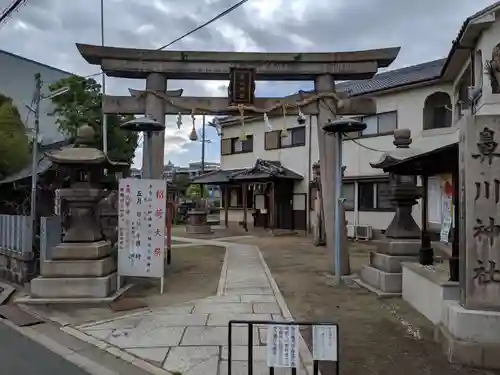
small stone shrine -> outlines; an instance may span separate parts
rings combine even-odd
[[[99,218],[98,202],[103,198],[103,191],[100,187],[104,168],[110,168],[117,164],[109,161],[103,152],[90,146],[93,141],[95,133],[91,126],[85,125],[78,129],[76,144],[48,155],[51,161],[62,169],[69,171],[70,177],[70,187],[59,190],[60,199],[65,202],[68,209],[68,227],[63,236],[62,242],[51,250],[51,258],[40,263],[41,276],[31,281],[30,292],[32,298],[39,298],[60,300],[69,299],[95,300],[104,299],[108,300],[117,290],[116,262],[112,256],[112,250],[110,242],[104,238]]]
[[[189,210],[188,215],[188,222],[186,228],[186,233],[197,234],[207,234],[212,233],[211,227],[208,223],[208,210],[206,207],[206,201],[200,200],[197,204],[195,208]]]
[[[380,295],[400,295],[402,291],[402,274],[401,261],[418,261],[418,256],[421,245],[420,237],[422,232],[412,216],[412,209],[420,195],[416,183],[416,177],[390,174],[389,178],[390,182],[391,200],[396,212],[382,239],[372,241],[377,245],[377,251],[370,253],[370,264],[363,266],[360,275],[360,283],[370,288]],[[394,131],[394,140],[395,150],[384,153],[378,162],[370,163],[373,168],[385,168],[417,153],[418,151],[409,147],[412,142],[410,129],[399,129]]]

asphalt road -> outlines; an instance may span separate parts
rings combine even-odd
[[[0,322],[0,375],[89,375],[87,372],[35,342],[17,332],[11,328]]]

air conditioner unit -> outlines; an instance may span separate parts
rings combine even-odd
[[[347,237],[351,239],[354,239],[355,237],[355,226],[353,225],[347,225]]]
[[[371,240],[372,238],[372,228],[371,226],[363,225],[356,225],[354,229],[356,239],[367,240]]]

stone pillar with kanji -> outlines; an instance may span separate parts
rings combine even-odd
[[[438,332],[446,354],[450,362],[490,368],[500,369],[500,292],[500,146],[500,116],[488,115],[472,115],[461,119],[459,125],[460,129],[459,148],[459,256],[461,301],[444,301],[441,322]]]

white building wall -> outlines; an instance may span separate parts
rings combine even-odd
[[[244,130],[246,134],[253,135],[253,152],[221,156],[221,169],[231,169],[252,167],[258,158],[273,161],[280,161],[283,166],[303,176],[304,180],[295,185],[294,193],[308,193],[309,182],[312,174],[312,164],[316,162],[319,158],[317,134],[317,121],[315,116],[308,117],[305,125],[306,129],[306,139],[305,146],[301,146],[272,150],[265,150],[264,144],[265,134],[267,128],[264,121],[259,121],[245,124]],[[240,126],[223,127],[223,138],[227,138],[240,137],[242,130]],[[284,128],[284,118],[270,119],[274,131]],[[286,129],[303,126],[298,124],[295,117],[287,117]]]
[[[11,97],[19,112],[23,121],[28,120],[26,126],[32,128],[33,126],[33,116],[25,106],[31,104],[35,88],[35,81],[34,77],[35,73],[40,73],[43,83],[42,94],[46,94],[49,92],[48,87],[61,79],[70,77],[73,74],[14,55],[0,50],[0,93],[5,95]],[[40,104],[40,132],[44,145],[62,140],[66,137],[60,132],[56,123],[56,117],[49,115],[54,110],[50,100],[42,100]]]
[[[249,123],[245,125],[245,133],[254,135],[253,152],[233,155],[221,155],[221,169],[227,169],[244,168],[253,166],[257,158],[281,162],[286,167],[302,175],[305,179],[295,187],[295,193],[308,193],[308,188],[312,173],[312,164],[319,160],[318,142],[317,133],[318,129],[316,116],[311,116],[306,123],[306,145],[304,146],[273,150],[264,150],[264,135],[267,129],[264,121]],[[398,128],[407,128],[411,130],[413,139],[419,138],[422,134],[423,128],[423,112],[425,100],[431,94],[441,91],[452,95],[452,84],[438,84],[424,87],[382,95],[374,96],[377,106],[377,113],[398,111]],[[355,142],[345,139],[343,150],[343,163],[346,167],[345,176],[354,180],[359,177],[380,176],[384,172],[371,167],[369,163],[378,160],[384,151],[389,151],[395,148],[392,135],[358,137]],[[378,230],[385,230],[394,216],[394,212],[378,211],[346,211],[346,218],[349,223],[356,223],[360,225],[369,225]],[[242,131],[240,126],[223,127],[223,138],[239,137]],[[413,215],[417,223],[421,223],[420,202],[414,208]],[[283,128],[283,118],[271,119],[274,130]],[[287,128],[298,126],[295,117],[288,117],[287,122]],[[434,130],[424,131],[429,135]]]
[[[478,101],[476,105],[476,114],[485,115],[498,115],[500,112],[500,100],[497,98],[499,94],[493,94],[490,83],[490,77],[486,70],[486,61],[492,59],[492,51],[496,45],[500,43],[500,22],[496,21],[479,36],[475,51],[481,51],[483,66],[482,72],[480,72],[478,68],[475,73],[476,80],[476,84],[482,80],[482,96]],[[477,76],[481,73],[481,77]]]

